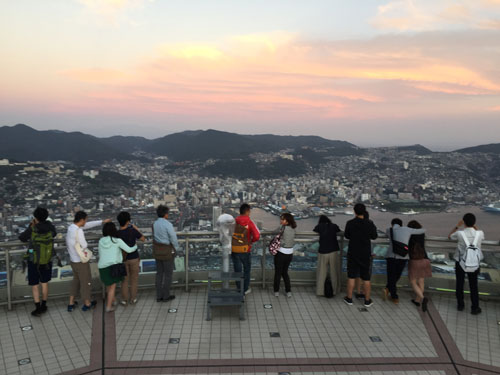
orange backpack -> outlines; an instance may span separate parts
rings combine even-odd
[[[232,236],[232,253],[245,253],[249,252],[250,246],[250,242],[248,236],[248,226],[243,226],[237,223],[235,226],[235,230]]]

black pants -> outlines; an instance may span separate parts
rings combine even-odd
[[[456,283],[456,289],[457,307],[464,307],[464,289],[465,275],[467,275],[469,283],[470,296],[472,305],[470,310],[477,310],[479,307],[478,277],[480,271],[479,267],[475,272],[465,272],[460,265],[457,261],[455,265]]]
[[[278,292],[281,278],[282,276],[285,284],[285,290],[287,293],[291,291],[291,286],[290,279],[288,273],[288,269],[293,257],[293,254],[284,254],[278,251],[278,252],[274,257],[274,265],[275,269],[274,280],[274,292]]]
[[[400,278],[408,260],[404,259],[386,258],[387,266],[387,282],[386,286],[390,293],[392,298],[394,299],[398,298],[397,291],[397,287],[396,285]]]

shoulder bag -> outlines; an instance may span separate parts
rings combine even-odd
[[[78,239],[80,228],[78,228],[76,232],[75,241],[75,247],[76,251],[79,256],[82,263],[86,263],[89,262],[92,257],[92,253],[88,248],[82,249]]]

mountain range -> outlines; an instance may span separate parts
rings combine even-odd
[[[165,156],[175,161],[204,161],[210,159],[244,159],[253,153],[267,153],[291,148],[294,153],[313,163],[321,161],[324,157],[333,156],[359,155],[363,153],[363,149],[346,141],[330,140],[317,136],[281,136],[269,134],[255,135],[244,135],[214,130],[185,131],[150,140],[142,137],[132,136],[117,136],[101,138],[79,132],[67,132],[56,130],[39,131],[23,124],[0,127],[0,157],[18,161],[39,160],[62,160],[74,162],[100,162],[113,159],[122,160],[130,160],[139,158],[134,153],[140,151],[155,156]],[[500,153],[500,144],[491,144],[456,150],[463,153],[482,152]],[[423,155],[432,153],[432,151],[420,145],[397,147],[401,151],[414,151]],[[321,149],[321,153],[314,152]]]

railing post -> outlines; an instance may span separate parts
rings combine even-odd
[[[5,257],[6,267],[7,287],[7,293],[8,311],[12,310],[12,295],[11,284],[12,284],[10,268],[10,256],[9,249],[5,249]]]
[[[261,260],[262,276],[262,289],[265,289],[266,285],[266,248],[265,244],[266,242],[264,240],[263,244],[263,248]]]
[[[342,273],[343,261],[344,243],[344,237],[343,232],[340,237],[340,259],[339,264],[338,275],[340,275],[339,280],[340,278],[340,283],[342,283]]]
[[[188,241],[189,236],[187,235],[186,234],[185,241],[185,291],[188,292],[189,292],[189,239]]]

